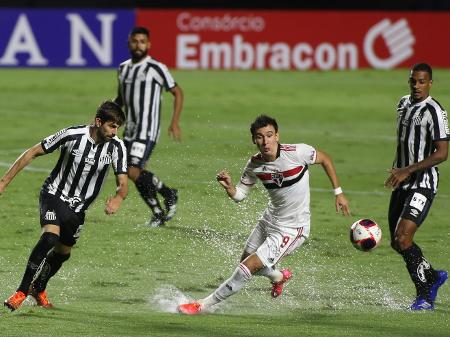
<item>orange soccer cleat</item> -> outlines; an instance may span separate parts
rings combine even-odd
[[[201,304],[197,302],[191,302],[193,303],[188,303],[179,305],[177,308],[179,312],[188,315],[194,315],[199,314],[202,310],[203,308]]]
[[[282,294],[283,289],[284,285],[292,276],[292,272],[288,269],[284,269],[280,271],[283,275],[283,277],[281,281],[272,283],[272,287],[271,296],[274,298],[276,298]]]
[[[33,285],[31,285],[29,291],[29,295],[31,295],[36,301],[37,305],[42,307],[45,308],[52,308],[53,306],[48,299],[46,291],[38,292],[34,289]]]
[[[4,305],[12,311],[13,311],[19,308],[26,298],[28,296],[21,291],[17,291],[6,300],[4,301]]]

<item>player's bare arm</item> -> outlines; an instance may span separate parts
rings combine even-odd
[[[216,178],[217,180],[220,184],[226,191],[229,197],[232,198],[236,195],[236,189],[232,181],[232,179],[230,175],[226,170],[222,170],[217,174]]]
[[[40,142],[32,147],[28,149],[16,159],[16,160],[0,180],[0,196],[9,184],[18,173],[24,168],[33,160],[37,157],[46,154]]]
[[[448,141],[444,140],[445,141],[435,141],[434,144],[436,151],[431,154],[430,156],[419,162],[415,163],[403,168],[392,168],[388,170],[390,176],[386,180],[384,184],[385,187],[391,188],[395,189],[404,181],[409,178],[411,174],[418,171],[422,171],[429,168],[437,165],[447,160],[448,154]]]
[[[181,141],[181,130],[179,126],[179,121],[183,105],[184,98],[182,89],[177,85],[169,90],[174,97],[173,110],[172,120],[168,129],[169,135],[172,138],[177,141]]]
[[[341,189],[339,192],[340,186],[339,179],[338,179],[334,165],[330,156],[324,152],[317,150],[316,159],[315,164],[321,164],[324,170],[329,178],[333,188],[335,191],[338,190],[338,193],[336,193],[335,204],[337,214],[342,210],[342,214],[346,216],[350,215],[349,204]]]
[[[120,174],[116,176],[116,183],[117,187],[116,191],[116,195],[108,198],[106,202],[105,209],[105,213],[109,215],[111,214],[115,214],[119,209],[122,202],[126,197],[128,193],[128,178],[126,174]]]

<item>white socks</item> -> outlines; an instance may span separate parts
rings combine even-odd
[[[218,287],[212,294],[198,302],[207,308],[224,300],[230,296],[241,290],[245,283],[250,280],[252,276],[249,269],[245,265],[241,263],[235,270],[232,276]]]
[[[255,274],[255,275],[260,276],[264,276],[268,278],[269,278],[272,283],[279,282],[283,279],[283,275],[280,270],[276,269],[272,267],[264,267],[256,273]]]

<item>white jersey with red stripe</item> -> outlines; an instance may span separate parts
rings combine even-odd
[[[259,178],[269,194],[269,202],[264,217],[271,219],[271,223],[286,227],[297,228],[309,223],[310,219],[310,197],[308,165],[314,164],[316,159],[316,151],[312,146],[305,144],[280,144],[279,146],[276,160],[269,162],[264,161],[260,153],[257,154],[248,161],[241,178],[240,183],[248,187],[254,186]]]

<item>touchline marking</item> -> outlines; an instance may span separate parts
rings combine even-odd
[[[28,166],[23,169],[25,170],[35,172],[43,172],[47,173],[51,171],[49,169],[39,168]],[[8,168],[12,166],[12,163],[8,163],[6,162],[0,161],[0,167],[4,167]]]
[[[390,194],[390,190],[382,191],[363,191],[349,190],[345,190],[344,193],[347,194],[361,195],[376,196],[386,196]],[[39,172],[50,173],[49,169],[39,168],[28,166],[23,169],[32,172]],[[313,192],[326,193],[330,193],[334,192],[330,189],[320,188],[309,188]],[[184,180],[185,183],[189,183],[196,184],[203,183],[210,184],[212,181],[204,181],[200,182],[196,181]],[[8,163],[6,162],[0,161],[0,167],[4,167],[8,168],[11,167],[12,163]],[[442,198],[446,198],[450,199],[450,194],[438,193],[438,197]]]

